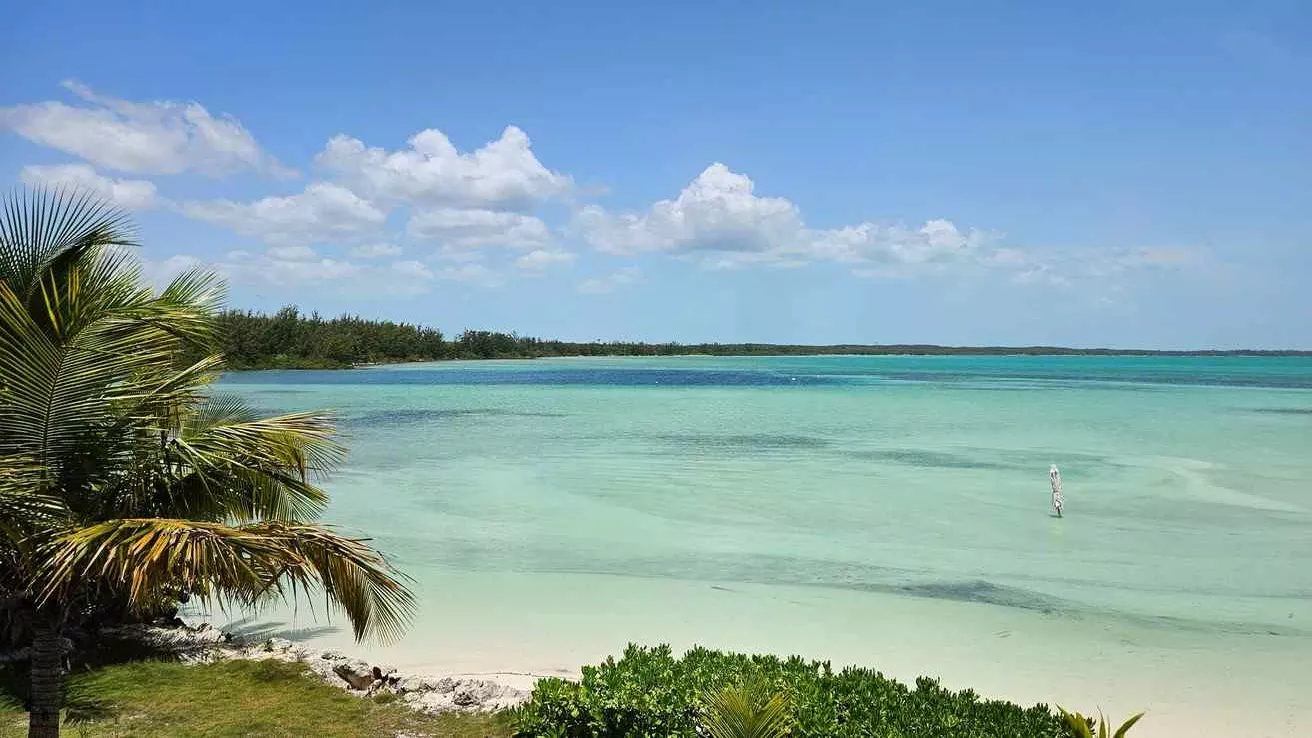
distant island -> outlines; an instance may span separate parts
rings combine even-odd
[[[1137,349],[1075,348],[1048,346],[982,346],[972,347],[908,344],[856,344],[810,345],[755,343],[654,343],[619,341],[575,342],[537,338],[484,330],[466,330],[450,340],[438,329],[405,323],[348,316],[324,318],[316,313],[302,314],[296,306],[287,306],[271,315],[248,311],[225,311],[220,317],[222,348],[231,369],[339,369],[369,364],[449,360],[523,359],[587,356],[665,356],[688,355],[740,356],[823,355],[1121,355],[1144,356],[1312,356],[1312,351],[1286,350],[1230,350],[1162,351]]]

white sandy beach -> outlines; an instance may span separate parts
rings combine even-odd
[[[972,688],[983,695],[1026,703],[1045,702],[1087,712],[1101,709],[1115,718],[1148,709],[1135,734],[1144,738],[1170,738],[1187,735],[1281,738],[1312,722],[1312,702],[1307,695],[1306,665],[1312,658],[1303,639],[1250,635],[1209,636],[1206,648],[1193,633],[1067,618],[986,605],[817,588],[697,583],[588,575],[479,575],[476,583],[460,573],[447,582],[449,598],[423,602],[424,625],[393,645],[354,644],[348,632],[304,611],[274,613],[236,624],[237,629],[258,629],[400,667],[404,672],[436,676],[476,675],[527,688],[538,675],[576,676],[580,666],[620,652],[627,642],[669,643],[679,650],[695,643],[723,649],[790,654],[870,666],[907,682],[919,675],[937,676],[953,688]],[[505,608],[506,592],[513,591],[523,607]],[[669,604],[657,611],[648,606],[654,595]]]

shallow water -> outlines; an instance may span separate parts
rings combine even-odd
[[[342,372],[258,372],[229,375],[221,385],[269,412],[330,407],[339,413],[352,452],[345,468],[327,484],[334,497],[328,519],[372,536],[414,580],[422,608],[407,640],[384,650],[398,664],[467,671],[557,671],[618,651],[629,639],[785,651],[869,664],[903,678],[925,672],[1002,697],[1124,710],[1153,707],[1159,730],[1203,715],[1225,735],[1278,735],[1312,714],[1305,671],[1312,649],[1312,362],[1304,358],[861,357],[679,358],[422,364]],[[1052,462],[1063,469],[1066,518],[1050,517],[1047,471]],[[342,642],[341,631],[306,631],[325,644]]]

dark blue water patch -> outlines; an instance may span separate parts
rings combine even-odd
[[[967,449],[960,453],[937,451],[926,449],[895,448],[891,449],[862,449],[841,451],[842,455],[859,460],[924,468],[1006,471],[1030,471],[1039,470],[1045,473],[1053,462],[1058,463],[1066,474],[1084,468],[1102,468],[1121,465],[1104,456],[1063,452],[1058,455],[1044,452],[1002,451],[987,449]]]
[[[230,382],[246,384],[279,384],[422,385],[463,385],[626,386],[673,386],[762,387],[840,385],[849,383],[845,378],[810,374],[791,374],[765,370],[709,370],[624,368],[616,369],[557,369],[527,370],[490,366],[486,369],[462,367],[457,370],[357,371],[284,371],[249,372],[231,376]]]
[[[466,418],[495,418],[500,417],[523,418],[553,418],[566,417],[563,413],[523,411],[495,408],[463,408],[429,409],[406,408],[393,410],[372,412],[347,416],[344,422],[353,427],[381,427],[403,425],[425,424],[430,422]]]
[[[1011,470],[1019,468],[1017,464],[989,461],[965,455],[914,449],[890,449],[888,450],[869,450],[847,451],[843,454],[854,459],[921,467],[978,470]]]
[[[654,438],[664,443],[686,449],[703,450],[760,451],[764,452],[786,450],[815,450],[829,447],[833,443],[827,439],[812,436],[781,434],[734,434],[730,435],[708,434],[656,434]]]
[[[985,580],[972,580],[960,582],[936,582],[900,585],[896,588],[897,592],[911,596],[924,598],[988,604],[1050,614],[1054,614],[1074,609],[1066,601],[1031,590],[994,584]],[[877,588],[886,591],[887,587]]]
[[[1312,408],[1290,408],[1280,407],[1278,408],[1254,408],[1249,411],[1262,414],[1287,415],[1299,416],[1306,415],[1312,416]]]

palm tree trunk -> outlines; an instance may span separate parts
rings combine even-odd
[[[60,711],[62,706],[64,681],[61,619],[42,612],[38,617],[34,632],[30,672],[31,684],[29,729],[28,738],[58,738],[60,731]]]

